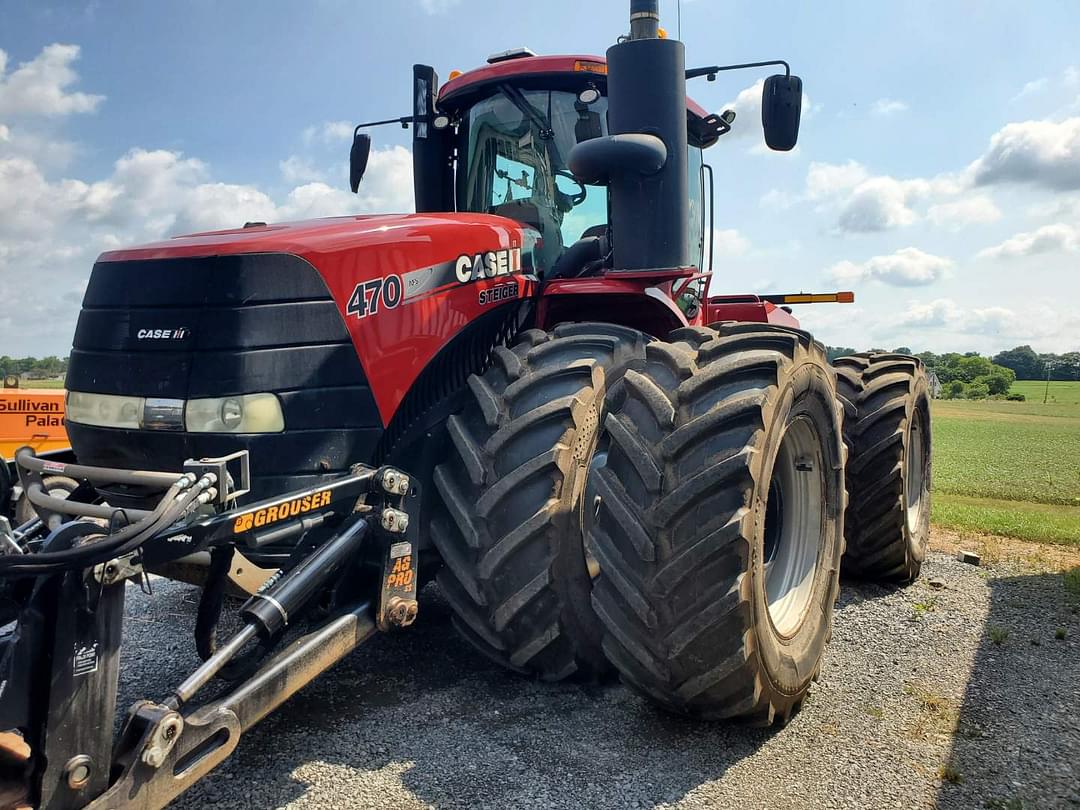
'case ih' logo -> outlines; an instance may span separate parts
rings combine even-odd
[[[190,334],[190,330],[184,327],[172,329],[140,329],[136,334],[137,339],[142,340],[181,340],[185,338]]]
[[[455,270],[457,280],[462,283],[467,283],[486,278],[493,278],[519,272],[521,268],[521,248],[505,248],[498,250],[481,253],[460,255],[456,261]]]

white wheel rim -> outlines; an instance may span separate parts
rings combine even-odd
[[[906,519],[909,533],[913,534],[917,532],[920,525],[925,501],[924,497],[926,482],[925,472],[926,468],[926,450],[925,435],[921,411],[916,408],[913,413],[909,433],[905,464],[906,468]]]
[[[826,488],[820,437],[812,422],[805,418],[797,418],[786,428],[774,464],[766,506],[763,545],[763,558],[765,596],[770,620],[777,633],[785,638],[793,636],[803,621],[811,604],[824,531],[823,517]]]

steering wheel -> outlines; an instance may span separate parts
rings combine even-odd
[[[562,177],[569,180],[578,186],[580,192],[564,195],[570,198],[571,203],[575,206],[579,205],[585,201],[587,194],[587,190],[584,184],[579,181],[571,172],[565,169],[557,169],[555,173],[557,177]]]

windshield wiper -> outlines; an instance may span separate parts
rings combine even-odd
[[[548,116],[533,106],[519,89],[507,84],[500,84],[498,89],[518,110],[522,112],[539,131],[540,138],[547,143],[548,150],[553,166],[563,166],[554,135],[554,131]]]

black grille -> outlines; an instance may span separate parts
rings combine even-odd
[[[219,454],[243,447],[250,449],[257,496],[276,494],[299,482],[346,470],[350,464],[369,460],[382,433],[382,424],[366,376],[338,310],[318,271],[301,258],[283,254],[242,255],[97,263],[92,274],[77,327],[67,380],[68,389],[82,392],[186,399],[260,392],[275,392],[282,401],[286,427],[285,434],[254,435],[164,434],[151,431],[124,431],[69,424],[69,432],[77,456],[86,463],[175,468],[186,458]]]

